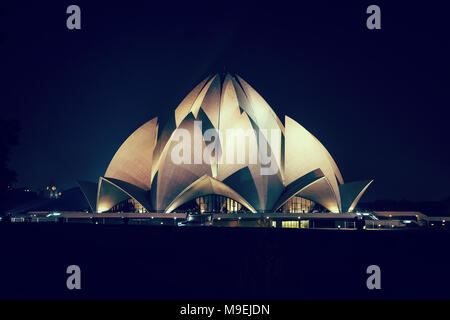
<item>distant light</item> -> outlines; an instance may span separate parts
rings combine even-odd
[[[217,220],[221,220],[221,217],[218,217]]]
[[[52,190],[55,191],[56,189],[56,187],[54,186],[52,186]]]
[[[441,221],[444,223],[447,221],[444,219]]]
[[[46,217],[59,216],[61,215],[61,213],[55,212],[51,213],[50,213],[46,215]]]
[[[366,226],[363,226],[364,231],[366,228]]]
[[[163,225],[163,222],[159,223],[162,225]]]
[[[57,194],[60,196],[63,194],[60,192]]]
[[[47,185],[46,190],[49,190],[49,186],[48,187]]]

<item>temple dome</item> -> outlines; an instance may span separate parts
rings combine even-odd
[[[351,212],[372,180],[345,184],[335,161],[316,137],[290,117],[286,116],[283,124],[269,104],[240,76],[228,74],[216,74],[203,80],[185,97],[175,110],[168,122],[161,126],[157,118],[152,119],[140,127],[128,137],[115,154],[97,187],[86,182],[79,183],[93,211],[98,212],[114,211],[122,201],[131,201],[142,210],[150,212],[171,212],[190,203],[203,203],[200,198],[212,195],[218,204],[218,210],[229,211],[230,203],[237,203],[239,208],[251,212],[274,212],[298,206],[302,211],[309,210],[316,204],[331,212]],[[173,155],[179,153],[180,143],[189,148],[189,155],[183,154],[185,161],[180,163],[173,160]],[[212,161],[202,161],[205,150],[212,151]],[[188,134],[193,139],[180,139],[180,133]],[[236,134],[235,140],[229,138],[229,132]],[[243,144],[245,157],[240,159]],[[95,196],[92,190],[98,191]]]

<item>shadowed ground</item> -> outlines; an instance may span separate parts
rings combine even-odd
[[[345,231],[244,228],[189,227],[69,224],[14,224],[0,224],[1,257],[0,270],[0,298],[77,299],[82,298],[107,299],[298,299],[431,298],[450,298],[450,278],[445,275],[450,269],[449,248],[450,233],[435,231]],[[82,290],[67,291],[65,269],[72,264],[80,265],[82,275]],[[382,290],[369,291],[366,287],[366,267],[372,264],[380,265]]]

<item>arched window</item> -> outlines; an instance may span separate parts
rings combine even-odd
[[[312,201],[298,196],[294,196],[288,200],[280,209],[279,211],[283,212],[284,213],[307,213],[312,212],[316,204]]]
[[[237,201],[231,198],[220,195],[212,194],[200,196],[178,207],[175,211],[190,211],[204,213],[231,213],[246,212],[250,212],[247,208]]]
[[[132,198],[128,198],[112,207],[108,212],[124,212],[143,213],[147,213],[147,211],[139,202]]]

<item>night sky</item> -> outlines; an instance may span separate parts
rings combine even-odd
[[[63,188],[74,187],[77,179],[95,181],[103,174],[118,147],[138,127],[155,116],[167,118],[190,90],[209,74],[226,70],[240,75],[262,95],[283,121],[285,114],[295,119],[319,139],[334,157],[346,181],[375,178],[362,201],[381,199],[439,200],[450,195],[449,185],[450,175],[448,112],[449,106],[450,10],[440,2],[386,1],[352,1],[350,5],[335,1],[295,1],[296,5],[273,1],[267,4],[256,0],[252,5],[241,2],[221,1],[195,2],[111,1],[18,1],[0,4],[0,104],[4,118],[18,118],[21,122],[20,145],[15,148],[10,167],[18,172],[17,187],[28,186],[36,190],[53,181]],[[75,3],[81,7],[81,30],[67,30],[66,7]],[[381,6],[381,30],[368,30],[366,9],[371,3]]]

